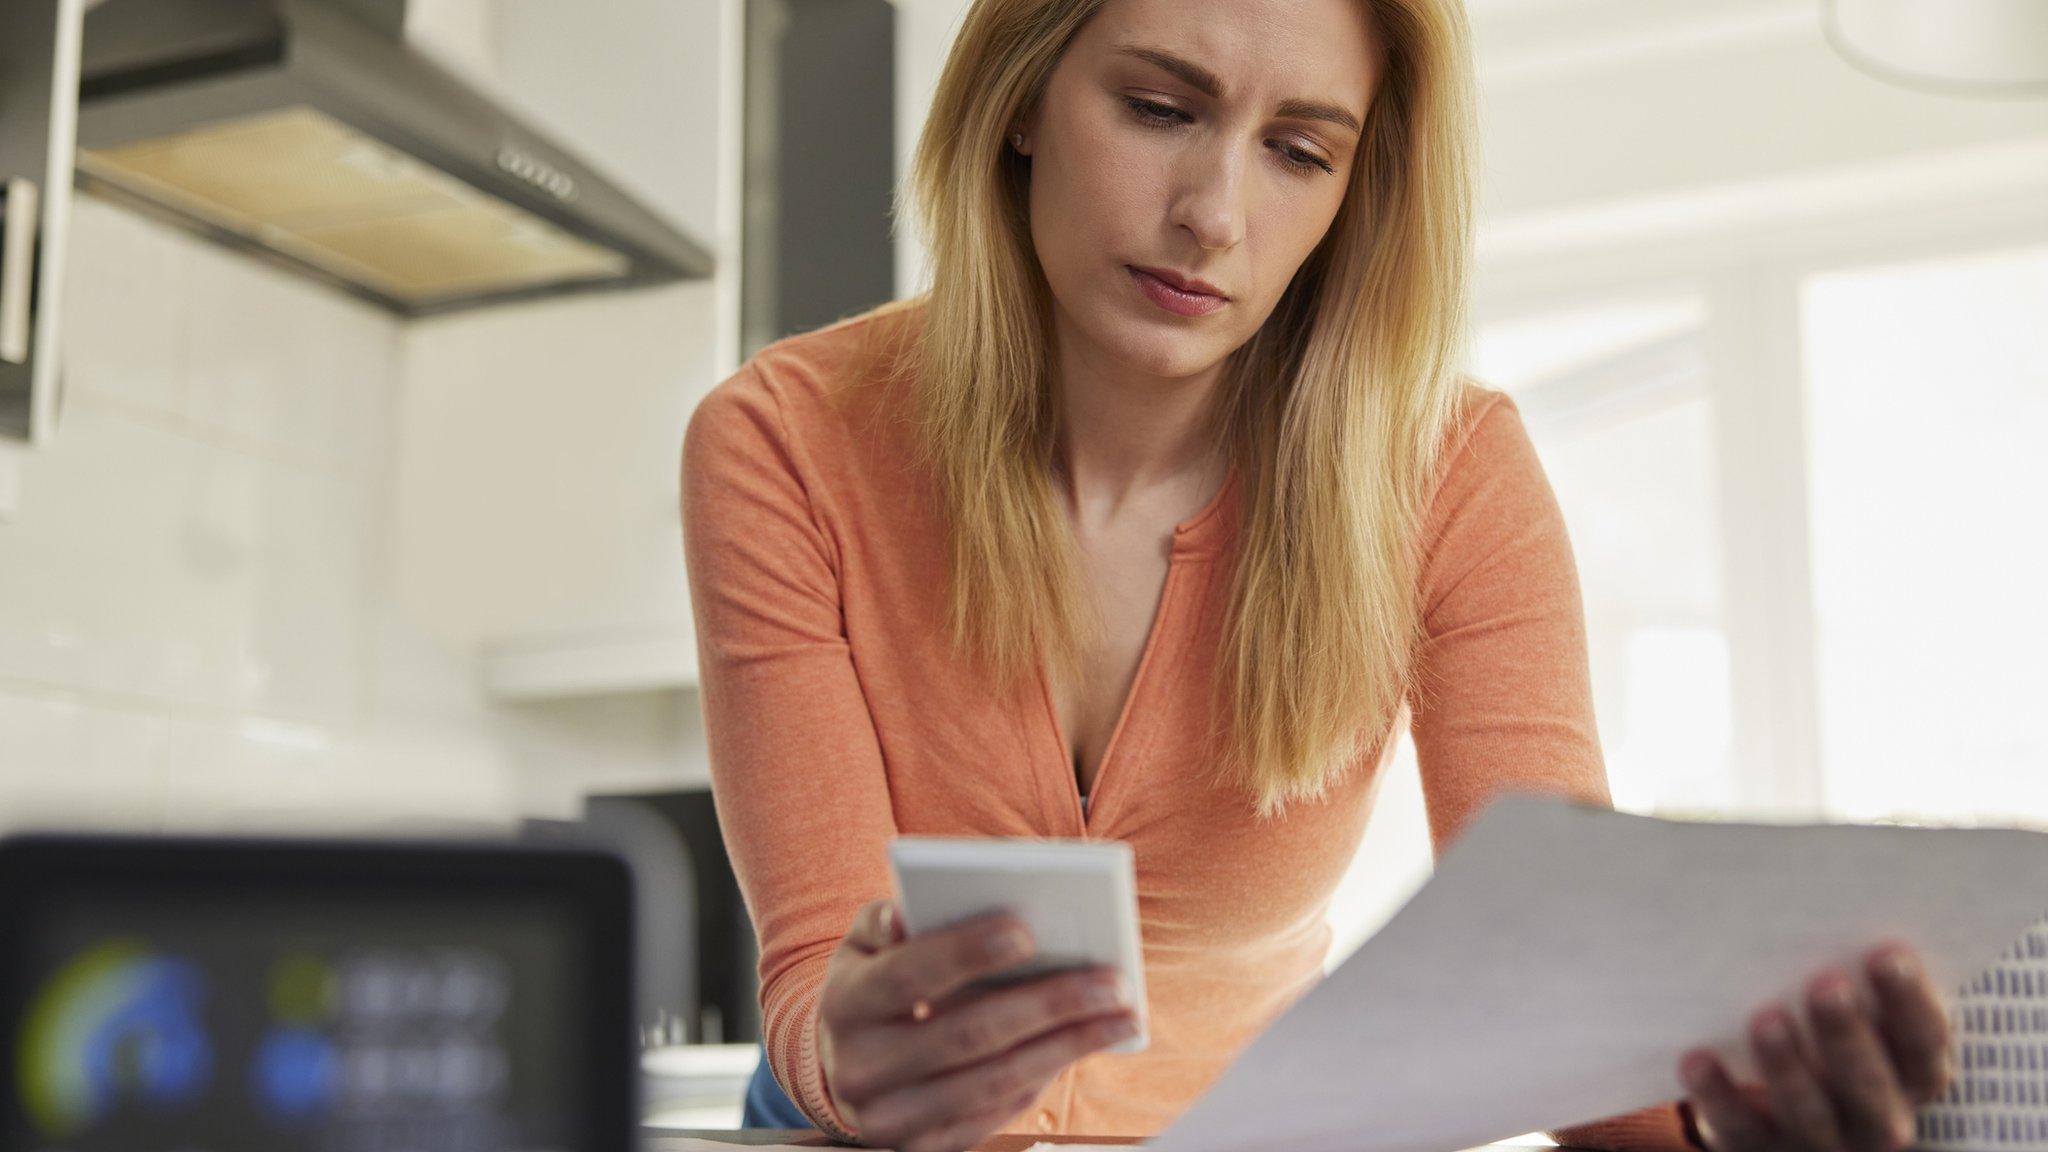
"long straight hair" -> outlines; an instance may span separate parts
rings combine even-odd
[[[1239,471],[1241,520],[1215,674],[1212,781],[1246,791],[1261,819],[1281,814],[1289,801],[1317,799],[1391,729],[1410,687],[1420,629],[1419,534],[1440,447],[1455,412],[1471,243],[1471,151],[1475,134],[1468,30],[1460,0],[1361,0],[1377,26],[1386,56],[1344,200],[1326,236],[1305,261],[1259,331],[1227,359],[1211,425]],[[1077,551],[1053,482],[1057,437],[1051,295],[1028,232],[1028,162],[1005,147],[1006,133],[1035,105],[1066,46],[1105,0],[975,0],[951,49],[916,149],[909,188],[931,262],[929,290],[882,311],[924,313],[898,363],[910,376],[921,462],[934,480],[949,539],[949,623],[957,648],[1011,686],[1043,662],[1054,675],[1072,676],[1101,623],[1080,580]]]

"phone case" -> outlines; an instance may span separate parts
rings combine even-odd
[[[1102,1051],[1125,1053],[1145,1050],[1149,1037],[1133,851],[1121,841],[900,836],[888,846],[892,875],[908,935],[931,931],[1002,909],[1012,910],[1031,927],[1037,951],[1028,961],[975,983],[977,987],[1000,986],[1062,969],[1102,965],[1117,968],[1130,990],[1138,1034]]]

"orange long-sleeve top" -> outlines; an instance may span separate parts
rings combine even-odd
[[[868,313],[767,346],[704,397],[689,422],[682,453],[681,507],[715,810],[758,941],[764,1042],[771,1071],[796,1104],[829,1134],[858,1139],[826,1092],[817,1046],[817,1008],[829,958],[865,903],[892,896],[885,845],[898,834],[1124,840],[1134,850],[1150,1042],[1143,1053],[1095,1053],[1070,1065],[1003,1132],[1153,1136],[1202,1094],[1252,1038],[1319,978],[1333,936],[1325,911],[1358,846],[1398,732],[1393,730],[1318,802],[1291,804],[1282,818],[1255,822],[1249,797],[1200,782],[1206,710],[1239,508],[1236,475],[1172,536],[1169,570],[1144,655],[1084,810],[1043,677],[1005,692],[953,655],[945,625],[946,551],[934,494],[916,466],[904,386],[873,370],[872,339],[897,337],[922,311]],[[1440,854],[1494,792],[1523,788],[1611,804],[1594,725],[1578,578],[1561,514],[1512,400],[1466,382],[1427,514],[1420,679],[1433,689],[1403,709],[1416,749],[1432,847]],[[1554,1131],[1561,1143],[1644,1152],[1689,1149],[1673,1103]]]

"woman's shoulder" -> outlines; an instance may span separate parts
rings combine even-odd
[[[1420,580],[1425,626],[1431,636],[1447,635],[1469,628],[1550,613],[1552,620],[1579,619],[1576,565],[1564,516],[1516,400],[1507,393],[1466,380],[1459,397],[1459,417],[1449,435],[1439,481],[1426,512]],[[1551,654],[1562,661],[1569,653],[1560,648]]]
[[[919,299],[891,302],[813,330],[776,340],[757,351],[699,401],[689,419],[685,439],[685,458],[695,453],[700,464],[715,468],[724,456],[755,466],[777,463],[837,474],[902,460],[902,413],[905,356],[920,308]]]
[[[1436,457],[1428,511],[1432,535],[1441,534],[1453,520],[1486,519],[1515,520],[1552,502],[1551,490],[1519,406],[1511,395],[1468,376],[1460,378]]]
[[[761,348],[705,397],[700,406],[778,409],[785,424],[846,418],[856,406],[872,407],[877,393],[891,390],[891,384],[900,382],[916,320],[922,313],[921,298],[890,302],[812,330],[784,337]]]
[[[1444,428],[1443,449],[1438,458],[1445,465],[1457,464],[1462,456],[1469,465],[1472,457],[1487,458],[1503,446],[1503,441],[1526,440],[1526,433],[1519,408],[1507,392],[1487,385],[1475,377],[1462,374],[1455,385],[1451,417]]]

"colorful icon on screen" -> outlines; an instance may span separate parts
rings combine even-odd
[[[333,1043],[325,1035],[307,1028],[274,1027],[266,1033],[257,1050],[250,1077],[257,1096],[268,1114],[281,1119],[302,1119],[322,1112],[334,1105],[340,1085],[341,1059]]]
[[[197,1102],[211,1082],[216,1057],[200,1015],[206,987],[200,970],[186,960],[157,953],[139,940],[123,939],[106,942],[72,959],[55,972],[29,1000],[17,1054],[21,1097],[30,1120],[47,1139],[65,1139],[104,1118],[125,1100],[174,1111]]]
[[[307,951],[294,951],[279,958],[269,967],[267,1001],[272,1021],[259,1041],[249,1073],[249,1084],[265,1112],[278,1119],[295,1120],[315,1116],[329,1109],[337,1101],[342,1081],[342,1059],[334,1041],[317,1027],[331,1021],[337,1005],[338,980],[332,966],[322,957]]]
[[[267,1001],[272,1017],[282,1022],[309,1027],[327,1022],[335,1015],[338,997],[338,978],[330,963],[324,958],[312,952],[300,950],[287,953],[272,963],[268,976]]]

